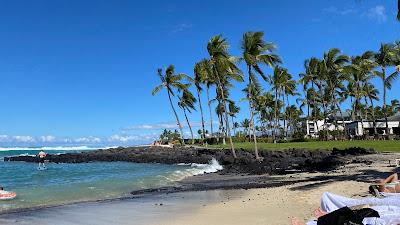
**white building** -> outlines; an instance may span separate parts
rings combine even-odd
[[[373,137],[374,135],[374,122],[372,121],[354,121],[349,124],[346,127],[348,134],[355,136],[367,136]],[[400,114],[394,116],[388,117],[388,121],[389,135],[400,135]],[[384,118],[376,120],[375,124],[378,136],[379,135],[386,135],[386,123]]]
[[[345,113],[343,113],[343,118],[340,115],[331,115],[326,119],[326,123],[325,124],[325,120],[319,120],[315,121],[307,120],[306,123],[307,133],[307,137],[316,138],[318,137],[318,132],[324,130],[334,131],[335,130],[341,130],[343,131],[345,126],[346,126],[352,122],[354,122],[349,119],[349,114]],[[345,125],[343,127],[343,119],[344,119],[344,121]]]
[[[351,121],[348,115],[344,115],[344,120],[345,126],[344,126],[341,118],[337,116],[330,116],[327,120],[327,122],[324,126],[324,120],[312,121],[307,120],[306,127],[307,125],[307,137],[316,138],[318,137],[318,132],[325,128],[330,131],[336,130],[342,130],[346,129],[346,134],[352,137],[359,137],[364,136],[369,137],[367,136],[374,137],[374,121]],[[390,135],[400,135],[400,113],[394,116],[388,117],[388,126]],[[378,135],[386,135],[386,123],[384,118],[376,120],[375,124]],[[337,124],[335,126],[335,119]]]

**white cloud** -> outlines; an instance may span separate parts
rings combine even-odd
[[[361,15],[362,17],[366,17],[371,20],[373,20],[379,23],[383,23],[387,21],[387,16],[385,11],[385,7],[381,5],[378,5],[374,7],[369,9],[367,12]]]
[[[101,139],[97,137],[93,137],[92,136],[88,137],[81,137],[73,139],[73,142],[78,143],[100,143],[101,141]]]
[[[186,23],[180,23],[182,24],[178,24],[172,27],[172,33],[176,33],[185,31],[186,30],[190,29],[195,25]]]
[[[134,125],[122,128],[120,129],[123,131],[143,130],[151,130],[170,129],[177,129],[179,128],[177,124],[173,122],[160,122],[162,123],[148,124],[144,124]],[[199,121],[192,121],[190,123],[193,129],[201,126],[201,122]],[[181,124],[183,128],[188,128],[188,126],[186,122]],[[213,125],[217,125],[220,123],[217,121],[213,121]],[[209,121],[205,121],[205,126],[209,126]]]
[[[54,142],[56,139],[56,137],[51,135],[46,135],[48,136],[42,136],[38,139],[41,140],[43,142]]]
[[[334,14],[345,15],[354,14],[358,13],[358,10],[353,8],[338,9],[337,7],[331,6],[322,10],[325,12]]]
[[[124,142],[122,143],[131,142],[139,141],[142,142],[151,141],[157,139],[158,135],[157,134],[139,135],[122,135],[117,134],[110,136],[108,139],[109,142]]]
[[[34,138],[30,136],[14,136],[11,138],[13,138],[15,142],[31,143],[32,143],[36,141],[35,138]]]

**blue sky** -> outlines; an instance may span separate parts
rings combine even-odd
[[[151,91],[159,82],[156,72],[157,68],[174,64],[177,71],[192,74],[194,63],[207,56],[206,45],[211,36],[221,34],[231,43],[231,54],[240,56],[240,39],[245,31],[264,31],[266,40],[273,42],[278,46],[277,52],[283,59],[283,64],[296,78],[303,69],[304,60],[312,56],[321,57],[328,48],[339,47],[345,54],[354,55],[369,50],[377,51],[381,42],[392,42],[400,39],[400,23],[395,21],[396,0],[297,1],[286,0],[280,1],[210,1],[100,1],[39,1],[0,1],[0,146],[65,145],[125,145],[149,142],[157,136],[161,128],[174,126],[173,116],[164,91],[152,98]],[[388,94],[389,99],[400,98],[399,80]],[[243,95],[241,91],[245,84],[237,84],[232,94],[233,99],[239,100]],[[239,121],[248,115],[246,102],[239,102],[242,112]],[[195,124],[200,120],[199,113],[190,115]],[[380,87],[378,79],[375,84]]]

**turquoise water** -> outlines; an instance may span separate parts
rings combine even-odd
[[[73,164],[60,164],[50,163],[46,164],[46,170],[38,171],[36,163],[16,162],[5,162],[2,160],[4,156],[28,154],[29,155],[35,155],[40,151],[28,149],[26,150],[4,150],[0,151],[0,183],[6,190],[15,191],[18,195],[16,199],[4,201],[0,201],[0,212],[11,209],[41,206],[56,205],[76,202],[114,198],[128,196],[130,191],[137,189],[162,186],[191,175],[202,173],[210,169],[208,165],[175,165],[153,164],[143,164],[120,162],[100,162]],[[48,150],[45,152],[52,154],[71,152],[80,152],[83,150]]]

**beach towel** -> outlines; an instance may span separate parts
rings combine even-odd
[[[363,219],[363,224],[368,225],[395,225],[400,224],[400,197],[397,195],[390,195],[385,198],[372,198],[354,199],[342,196],[327,192],[324,192],[321,197],[321,209],[329,213],[340,208],[347,206],[349,207],[363,205],[370,205],[372,209],[376,210],[379,214],[381,218],[371,218],[371,217]],[[307,223],[307,225],[317,225],[317,220],[312,220]]]
[[[368,208],[353,210],[347,207],[343,207],[318,218],[317,225],[343,225],[350,224],[359,225],[363,225],[362,221],[363,223],[364,218],[369,217],[379,217],[379,216],[378,212],[372,209]]]

